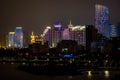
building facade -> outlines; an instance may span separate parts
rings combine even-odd
[[[14,41],[15,33],[13,32],[9,32],[8,39],[8,47],[14,47]]]
[[[95,26],[98,30],[98,33],[108,38],[110,37],[109,23],[109,9],[105,6],[97,4],[95,6]]]
[[[15,33],[15,45],[14,43],[15,47],[19,48],[23,48],[23,28],[21,27],[16,27],[14,31]]]

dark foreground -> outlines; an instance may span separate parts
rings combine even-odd
[[[71,69],[73,70],[67,69],[67,70],[63,68],[59,69],[61,68],[57,69],[56,67],[56,69],[51,67],[52,68],[46,68],[48,67],[41,68],[37,66],[28,66],[22,65],[15,63],[17,64],[0,64],[0,80],[119,80],[120,76],[120,71],[116,69],[112,70],[113,69],[107,70],[109,69],[102,69],[104,70],[100,69],[101,70],[97,69],[98,70],[90,69],[81,69],[77,70]]]

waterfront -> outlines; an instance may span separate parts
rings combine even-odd
[[[77,70],[81,73],[74,75],[70,74],[66,75],[57,75],[57,73],[53,75],[45,74],[37,74],[26,72],[28,71],[21,70],[17,68],[20,64],[16,64],[18,63],[14,64],[0,64],[0,76],[2,79],[3,80],[11,80],[9,79],[14,80],[39,80],[37,79],[42,80],[117,80],[118,77],[119,79],[120,71],[118,70],[94,70],[88,69],[84,70],[80,69],[82,70]]]

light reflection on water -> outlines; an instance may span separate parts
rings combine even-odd
[[[102,71],[94,71],[90,70],[88,71],[83,71],[82,74],[74,76],[73,75],[67,76],[67,80],[111,80],[111,76],[112,77],[119,72],[114,71],[116,72],[106,70]],[[64,78],[62,79],[65,79],[65,75]],[[111,73],[113,74],[110,74]]]
[[[88,71],[88,78],[91,78],[92,77],[92,73],[91,72],[93,71]]]
[[[108,70],[105,70],[104,72],[105,76],[104,74],[105,78],[109,78],[110,74]]]

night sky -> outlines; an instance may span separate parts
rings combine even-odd
[[[14,31],[14,28],[18,26],[19,26],[23,27],[26,34],[30,34],[31,31],[33,31],[37,34],[41,34],[47,25],[52,26],[53,26],[53,23],[60,21],[63,25],[63,27],[67,27],[68,24],[71,19],[73,25],[80,25],[93,24],[94,26],[94,17],[95,11],[94,13],[95,8],[94,5],[97,4],[95,3],[104,5],[108,7],[110,12],[110,23],[112,24],[116,24],[114,23],[120,22],[120,0],[0,0],[0,40],[10,31]]]

